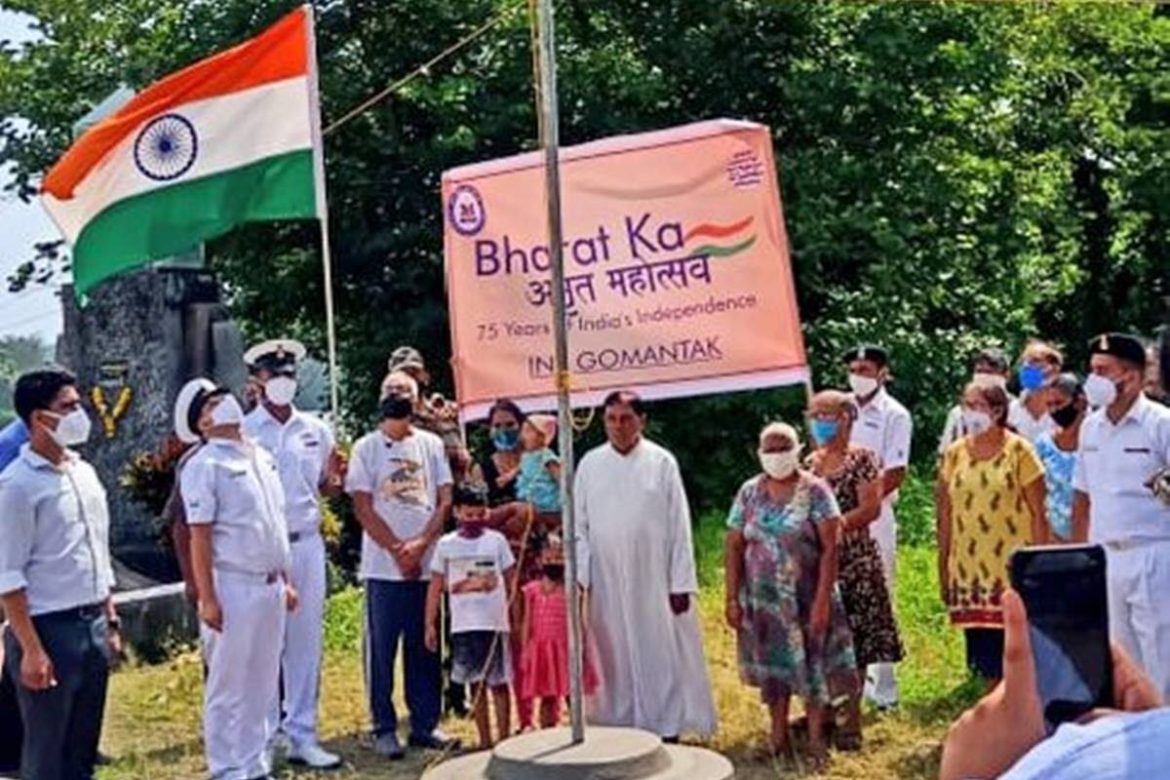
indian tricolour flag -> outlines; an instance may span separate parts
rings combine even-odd
[[[84,133],[43,179],[43,203],[71,247],[75,292],[80,297],[109,276],[191,249],[246,222],[319,217],[325,207],[313,30],[311,9],[305,6],[290,14],[257,37],[167,77],[145,89],[115,113]]]

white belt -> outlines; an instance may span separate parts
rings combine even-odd
[[[1138,539],[1134,540],[1114,540],[1102,542],[1102,545],[1109,550],[1116,552],[1126,552],[1135,550],[1149,546],[1157,545],[1170,544],[1170,539]]]
[[[269,585],[276,583],[281,577],[280,571],[260,572],[253,572],[219,566],[213,568],[217,576],[223,576],[253,583],[258,583]]]

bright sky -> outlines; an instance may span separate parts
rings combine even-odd
[[[7,291],[6,279],[16,266],[33,257],[33,243],[59,238],[56,229],[38,203],[24,204],[9,193],[0,192],[0,336],[40,334],[52,349],[62,328],[61,308],[55,293],[62,279],[58,276],[47,286],[37,285],[15,295]],[[8,11],[0,11],[0,38],[18,42],[34,37],[28,26],[28,18]],[[8,172],[0,170],[0,180],[7,184]]]

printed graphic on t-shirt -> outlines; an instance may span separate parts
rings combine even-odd
[[[426,480],[422,463],[409,459],[396,457],[391,459],[392,470],[389,476],[381,485],[381,491],[384,498],[388,501],[393,501],[412,506],[426,506],[428,502]]]
[[[497,567],[497,563],[493,558],[481,556],[454,558],[448,560],[448,574],[450,593],[455,596],[493,593],[500,584],[500,577]]]

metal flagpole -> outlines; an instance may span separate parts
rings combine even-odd
[[[562,241],[561,196],[559,169],[559,122],[556,83],[555,24],[552,0],[539,0],[538,19],[538,58],[540,82],[541,141],[545,152],[549,248],[551,256],[551,283],[557,383],[559,444],[562,466],[562,497],[566,560],[566,579],[569,591],[570,713],[573,743],[584,742],[582,664],[581,600],[576,597],[578,563],[573,480],[574,464],[567,335],[565,312],[566,308]]]
[[[321,238],[323,267],[323,278],[326,318],[330,389],[330,404],[333,429],[337,431],[340,424],[339,399],[339,375],[333,291],[332,264],[326,185],[324,170],[324,149],[320,118],[319,84],[315,38],[315,22],[313,8],[309,3],[302,6],[307,19],[306,26],[308,38],[309,68],[309,95],[312,131],[314,178]]]

